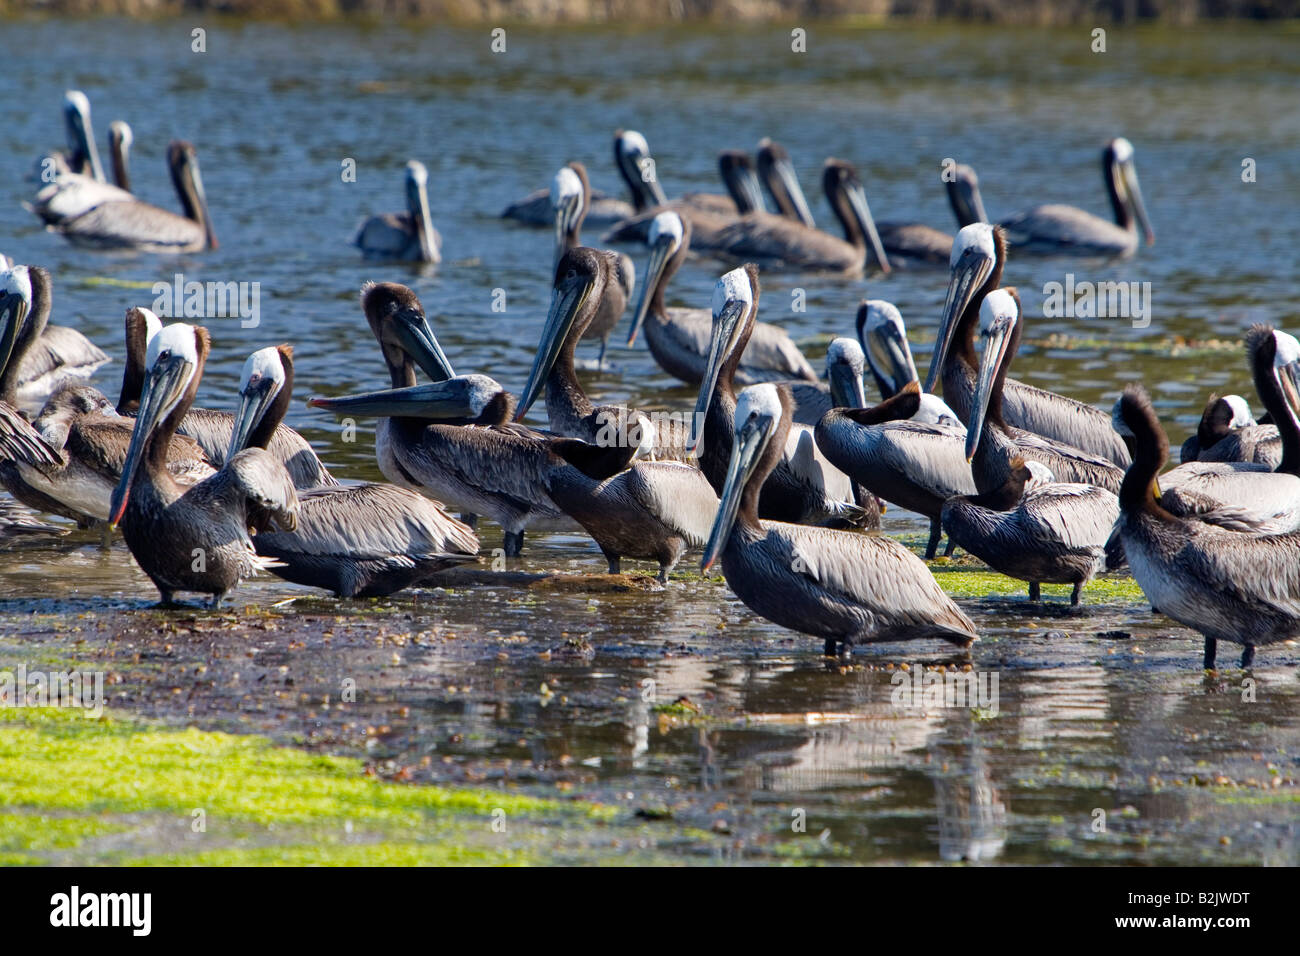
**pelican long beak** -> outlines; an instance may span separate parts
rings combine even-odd
[[[830,366],[828,370],[829,390],[833,407],[865,408],[867,405],[862,375],[849,364],[840,362]]]
[[[882,272],[888,273],[892,270],[866,200],[865,191],[859,182],[847,187],[847,197],[859,226],[867,240],[873,255]]]
[[[1286,402],[1292,414],[1300,425],[1300,360],[1276,367],[1274,371]]]
[[[750,211],[761,211],[765,209],[762,189],[757,176],[752,167],[736,170],[734,188],[740,192]]]
[[[977,292],[986,282],[994,267],[994,258],[972,247],[964,251],[952,270],[945,303],[924,389],[932,392],[939,377],[960,318]]]
[[[429,208],[426,183],[414,177],[407,177],[408,203],[413,217],[423,262],[438,263],[441,258]]]
[[[231,438],[225,460],[229,461],[233,456],[247,447],[251,433],[259,424],[280,390],[280,384],[270,377],[262,377],[254,381],[250,381],[247,387],[241,391],[239,405],[234,417]]]
[[[985,417],[995,381],[1005,359],[1011,340],[1012,323],[1000,324],[990,331],[980,333],[985,340],[978,373],[966,438],[965,452],[968,463],[972,460],[985,426]]]
[[[65,100],[65,124],[69,148],[73,155],[82,157],[90,166],[90,174],[97,182],[104,182],[105,178],[95,142],[90,127],[91,123],[88,105],[83,106],[71,100]]]
[[[693,413],[690,433],[687,445],[688,456],[697,456],[702,438],[703,424],[707,414],[722,366],[729,351],[733,346],[736,334],[745,315],[747,303],[734,299],[728,299],[713,320],[711,343],[704,374]]]
[[[0,375],[7,368],[16,340],[23,325],[28,311],[27,301],[21,296],[15,293],[0,294],[0,322],[4,323],[3,332],[0,336]]]
[[[1134,213],[1143,232],[1147,246],[1155,243],[1155,234],[1146,210],[1134,162],[1130,159],[1121,164],[1120,171],[1123,183],[1132,205]]]
[[[214,230],[197,158],[191,154],[186,161],[186,167],[192,186],[196,203],[201,210],[207,246],[214,250],[220,246]]]
[[[387,389],[331,398],[313,398],[308,401],[308,406],[364,417],[405,417],[436,420],[457,420],[473,418],[478,414],[469,399],[469,389],[465,378],[457,377],[434,383],[395,389]]]
[[[455,377],[454,369],[438,342],[423,313],[415,309],[402,309],[395,314],[395,330],[402,347],[407,353],[434,382]]]
[[[803,191],[799,183],[792,164],[786,157],[774,161],[772,165],[772,171],[794,209],[800,222],[809,228],[815,228],[815,223]]]
[[[701,571],[707,571],[713,565],[726,545],[737,516],[743,492],[761,457],[776,423],[771,417],[755,417],[744,423],[737,431],[717,513],[701,560]]]
[[[579,277],[574,279],[561,281],[553,290],[550,307],[536,355],[516,412],[515,420],[520,422],[540,395],[547,378],[550,374],[579,315],[588,299],[595,284],[594,280],[588,277]]]
[[[667,263],[674,251],[675,240],[670,236],[661,236],[651,249],[645,278],[640,286],[627,342],[627,347],[632,347],[643,324],[654,292],[666,267]]]
[[[111,527],[115,529],[125,510],[130,492],[150,436],[159,423],[166,417],[181,399],[194,374],[195,365],[180,355],[174,354],[156,362],[147,373],[140,401],[140,405],[119,482],[112,495],[109,519]]]
[[[567,197],[555,207],[555,249],[552,268],[556,267],[566,251],[566,239],[574,229],[580,214],[583,200],[581,195],[572,195]]]
[[[890,391],[888,395],[882,391],[881,399],[886,399],[897,393],[906,383],[920,379],[907,341],[901,330],[890,321],[866,332],[862,344],[873,373],[879,384],[887,384]]]

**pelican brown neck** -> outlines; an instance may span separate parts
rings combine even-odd
[[[872,426],[890,422],[910,419],[919,411],[921,402],[921,391],[919,383],[915,380],[908,383],[894,395],[869,408],[847,408],[839,409],[840,414],[847,419],[861,426]]]
[[[201,226],[205,234],[205,245],[207,249],[215,249],[219,246],[211,221],[195,149],[190,143],[183,141],[173,141],[168,148],[168,164],[174,187],[185,216]]]
[[[1168,458],[1168,439],[1156,416],[1145,391],[1138,386],[1129,386],[1120,399],[1119,415],[1125,427],[1133,434],[1133,461],[1124,475],[1119,494],[1121,510],[1132,513],[1141,510],[1166,519],[1172,518],[1158,503],[1157,477]]]
[[[636,444],[629,441],[617,442],[604,446],[572,438],[554,438],[549,441],[550,450],[555,454],[593,480],[598,482],[603,481],[627,469],[635,456]]]

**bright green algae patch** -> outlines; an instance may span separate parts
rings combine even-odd
[[[648,825],[620,822],[621,812],[599,804],[541,799],[508,791],[389,783],[365,775],[361,759],[317,755],[274,745],[260,737],[168,728],[105,716],[96,720],[72,709],[10,708],[0,713],[0,863],[225,864],[375,865],[380,864],[521,864],[563,861],[569,857],[612,862],[652,858],[655,843],[676,838],[707,846],[708,835],[657,826],[649,837]]]

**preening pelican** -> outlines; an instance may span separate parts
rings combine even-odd
[[[80,332],[68,327],[48,324],[52,305],[52,282],[48,272],[40,267],[14,266],[8,269],[0,269],[0,295],[14,296],[13,309],[21,308],[25,317],[15,330],[15,344],[7,383],[0,397],[29,414],[35,414],[51,396],[65,385],[83,382],[111,359]]]
[[[580,232],[590,204],[590,189],[585,168],[580,163],[570,162],[557,173],[551,188],[551,197],[555,210],[555,225],[556,241],[552,270],[556,269],[564,253],[581,246]],[[584,337],[600,338],[601,348],[596,368],[604,369],[609,337],[619,321],[635,289],[635,267],[630,257],[621,253],[609,252],[614,269],[615,282],[607,287],[598,311],[584,333]]]
[[[975,351],[975,341],[982,298],[1000,284],[1007,253],[1005,236],[1000,228],[979,222],[960,229],[953,243],[950,282],[924,390],[931,391],[942,375],[944,400],[968,423],[978,361]],[[1009,379],[1005,380],[1004,417],[1008,425],[1110,460],[1121,469],[1131,461],[1127,448],[1111,427],[1110,418],[1104,411],[1069,398]],[[1058,480],[1075,480],[1049,464]],[[1119,488],[1117,475],[1112,489]]]
[[[973,623],[942,590],[922,561],[891,538],[759,520],[760,488],[781,459],[790,423],[790,395],[774,384],[761,384],[746,389],[737,400],[735,434],[717,516],[700,565],[706,571],[721,557],[723,573],[730,587],[749,608],[776,624],[823,638],[826,655],[853,644],[920,638],[940,638],[964,648],[977,638]]]
[[[423,582],[446,568],[477,560],[479,545],[475,531],[446,513],[439,504],[410,489],[388,484],[364,483],[316,487],[299,492],[296,526],[291,530],[275,527],[259,530],[252,542],[259,555],[276,560],[269,570],[288,581],[329,590],[342,597],[384,596]],[[292,347],[284,345],[257,350],[246,360],[241,378],[240,405],[234,417],[226,460],[232,460],[244,447],[266,448],[288,408],[293,385]]]
[[[669,374],[690,385],[698,385],[704,378],[712,333],[712,317],[709,309],[665,307],[665,288],[687,257],[692,239],[691,225],[675,212],[657,214],[651,225],[649,240],[651,249],[646,272],[633,313],[632,324],[627,343],[631,347],[644,324],[649,349],[659,366]],[[748,346],[736,371],[736,381],[741,384],[768,381],[804,380],[816,383],[817,373],[785,331],[778,326],[766,323],[756,323]]]
[[[759,142],[757,152],[757,168],[759,179],[779,214],[798,221],[809,228],[815,228],[815,223],[805,196],[799,183],[789,154],[784,147],[767,137]],[[762,204],[755,204],[754,209],[762,209]]]
[[[163,326],[153,311],[142,308],[127,309],[125,320],[126,360],[117,408],[118,414],[134,416],[138,410],[145,374],[145,359],[148,343]],[[260,445],[287,470],[297,489],[304,490],[324,485],[331,486],[340,484],[322,463],[309,442],[296,431],[282,422],[282,410],[268,442]],[[201,446],[204,455],[214,468],[220,468],[225,461],[235,420],[231,413],[192,406],[179,425],[178,434],[191,438]],[[287,409],[288,393],[284,393],[283,402]]]
[[[1135,384],[1127,387],[1116,408],[1117,419],[1135,438],[1135,461],[1126,474],[1120,494],[1120,534],[1132,573],[1156,610],[1205,635],[1204,667],[1214,668],[1219,639],[1243,645],[1242,667],[1251,665],[1256,647],[1300,636],[1300,533],[1261,534],[1227,530],[1205,522],[1178,517],[1165,509],[1157,476],[1168,457],[1168,440],[1144,389]],[[1284,372],[1290,404],[1297,404],[1297,379],[1294,365]]]
[[[766,268],[829,272],[858,277],[869,266],[888,273],[890,263],[871,215],[862,185],[853,166],[842,160],[828,159],[823,170],[823,190],[844,232],[842,239],[783,216],[757,212],[744,216],[722,229],[710,243],[710,249],[730,261],[754,261]]]
[[[559,434],[599,445],[610,445],[628,426],[630,412],[625,406],[593,406],[577,378],[574,361],[576,344],[605,305],[604,301],[617,285],[615,254],[580,246],[565,253],[556,268],[552,300],[534,362],[516,413],[516,420],[521,420],[545,388],[546,406],[552,429]],[[680,459],[685,457],[686,429],[669,421],[652,429],[653,456]]]
[[[183,210],[180,215],[140,201],[128,193],[124,199],[102,201],[80,213],[48,226],[75,244],[105,249],[127,249],[163,253],[185,253],[217,248],[218,243],[214,232],[200,175],[196,151],[187,141],[173,141],[168,148],[168,167]]]
[[[217,607],[227,592],[268,564],[255,551],[247,529],[272,522],[291,531],[295,526],[299,501],[285,468],[259,448],[246,449],[231,457],[218,472],[189,487],[175,481],[165,464],[175,430],[194,399],[209,349],[207,329],[179,323],[167,326],[148,345],[145,386],[122,473],[112,497],[111,524],[121,526],[125,541],[139,565],[158,587],[162,604],[171,604],[177,591],[191,591],[212,595],[212,607]]]
[[[1246,400],[1238,395],[1229,395],[1221,397],[1211,396],[1206,405],[1196,433],[1184,441],[1179,460],[1184,463],[1193,461],[1222,462],[1242,461],[1266,465],[1271,469],[1276,469],[1281,461],[1282,449],[1281,437],[1275,425],[1257,423]]]
[[[979,494],[951,497],[942,507],[941,520],[944,531],[956,543],[1000,573],[1029,582],[1030,601],[1040,600],[1040,582],[1072,584],[1071,606],[1078,606],[1082,586],[1104,567],[1106,546],[1120,511],[1116,494],[1091,484],[1057,482],[1045,465],[1021,458],[1015,444],[998,423],[1002,390],[996,386],[1017,351],[1020,334],[1020,303],[1011,289],[990,291],[981,304],[980,336],[984,343],[970,427],[965,441],[965,455],[973,461],[973,474]]]
[[[424,164],[416,160],[409,160],[405,170],[405,189],[408,207],[405,211],[373,215],[362,223],[354,239],[354,245],[361,249],[366,259],[428,262],[437,263],[441,261],[441,238],[432,223],[427,195],[428,173]]]
[[[1114,223],[1073,206],[1058,204],[1040,205],[1002,220],[1009,244],[1019,252],[1034,255],[1074,254],[1108,256],[1131,256],[1139,247],[1138,226],[1149,246],[1155,242],[1155,235],[1146,211],[1134,163],[1134,147],[1123,137],[1108,141],[1102,152],[1102,171],[1114,218]],[[984,222],[978,189],[975,185],[972,191]]]
[[[758,272],[752,264],[725,274],[715,285],[711,342],[708,365],[692,418],[690,447],[698,452],[700,467],[716,491],[721,492],[736,424],[735,370],[753,328],[759,297]],[[782,453],[769,470],[772,474],[763,485],[757,506],[764,517],[783,521],[871,528],[879,526],[879,503],[868,496],[861,501],[848,477],[830,463],[818,449],[811,429],[803,425],[782,429]]]

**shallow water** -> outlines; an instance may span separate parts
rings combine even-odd
[[[860,167],[876,217],[953,226],[937,174],[946,156],[975,165],[993,218],[1044,200],[1107,211],[1096,155],[1106,137],[1129,136],[1159,241],[1128,263],[1011,259],[1004,281],[1020,287],[1031,320],[1016,375],[1106,405],[1126,382],[1141,378],[1153,391],[1175,442],[1185,437],[1210,389],[1254,395],[1240,350],[1227,347],[1253,320],[1300,326],[1292,279],[1300,236],[1294,38],[1279,30],[1109,34],[1110,53],[1090,54],[1087,33],[957,29],[810,30],[808,55],[792,55],[783,29],[509,31],[507,54],[490,54],[485,30],[209,27],[207,54],[190,53],[189,24],[97,22],[4,25],[0,163],[11,200],[0,205],[0,251],[54,272],[57,321],[76,325],[120,359],[121,313],[173,277],[261,283],[261,326],[211,318],[214,350],[200,399],[227,408],[246,353],[285,340],[295,344],[300,397],[384,385],[383,365],[355,302],[362,281],[388,278],[414,287],[457,370],[487,372],[516,392],[527,374],[549,294],[550,233],[500,222],[496,214],[572,157],[586,161],[596,187],[616,190],[609,138],[617,125],[645,132],[667,192],[714,189],[715,151],[774,136],[792,152],[819,223],[832,221],[815,183],[821,158],[842,155]],[[399,612],[364,625],[435,634],[396,667],[363,640],[327,648],[307,637],[311,661],[286,656],[304,694],[330,690],[344,673],[363,677],[362,721],[408,706],[382,751],[295,706],[256,728],[402,762],[436,751],[433,776],[492,779],[509,760],[512,777],[674,814],[707,828],[723,818],[745,848],[826,835],[826,853],[861,861],[1297,862],[1298,648],[1267,648],[1252,671],[1256,702],[1243,701],[1241,673],[1202,676],[1196,636],[1124,599],[1039,612],[1016,598],[962,597],[984,636],[969,658],[977,673],[999,675],[998,711],[893,706],[888,662],[966,663],[937,646],[859,649],[853,670],[827,669],[818,644],[755,619],[720,583],[685,573],[666,590],[560,590],[495,583],[391,601]],[[167,139],[184,136],[197,144],[221,249],[183,260],[85,253],[42,231],[18,203],[33,190],[23,179],[40,149],[62,144],[58,98],[73,85],[89,93],[100,140],[115,117],[134,125],[136,191],[174,208],[161,160]],[[77,533],[57,545],[0,554],[0,629],[7,633],[3,665],[21,659],[20,633],[47,650],[103,660],[141,690],[121,703],[160,716],[187,717],[112,646],[62,637],[51,621],[106,621],[114,629],[157,627],[141,610],[156,597],[119,542],[108,554]],[[944,293],[943,274],[919,272],[865,282],[794,276],[765,277],[762,318],[783,322],[817,364],[830,336],[851,332],[855,303],[869,293],[901,307],[923,370]],[[401,164],[410,156],[425,161],[446,262],[435,268],[364,264],[348,242],[363,214],[401,207]],[[1041,318],[1042,287],[1066,277],[1151,282],[1152,322]],[[693,403],[640,348],[613,352],[622,372],[589,383],[596,397],[680,410]],[[367,423],[346,443],[333,419],[296,404],[289,417],[341,477],[378,478]],[[599,551],[581,535],[530,535],[522,567],[530,571],[603,572]],[[669,304],[704,305],[721,267],[700,259],[678,274]],[[328,615],[334,604],[273,580],[244,587],[235,604],[285,600]],[[207,722],[236,721],[260,700],[257,686],[236,700],[200,691]],[[238,638],[283,657],[284,631]],[[1250,779],[1285,781],[1264,804],[1247,798]],[[208,644],[180,641],[176,664],[204,660]],[[891,508],[885,530],[915,534],[921,524]],[[1242,158],[1257,161],[1257,183],[1241,182]],[[807,290],[807,312],[789,310],[793,289]],[[357,182],[340,181],[343,159],[357,160]],[[506,290],[507,312],[490,311],[496,288]],[[565,652],[568,637],[586,639],[592,651]],[[1106,833],[1093,831],[1095,809],[1108,812]],[[484,548],[498,547],[499,531],[484,529]],[[99,379],[114,392],[120,364]],[[702,714],[670,706],[684,695]],[[790,830],[802,807],[806,833]]]

